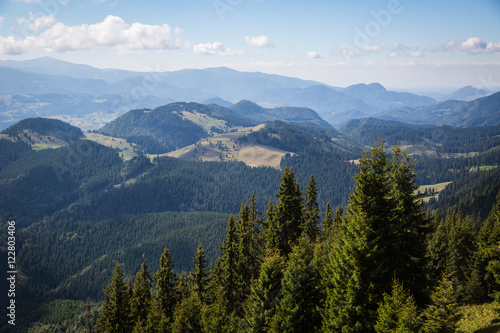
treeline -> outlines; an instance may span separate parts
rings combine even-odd
[[[97,331],[118,332],[435,332],[452,332],[456,329],[458,304],[486,302],[496,297],[499,291],[500,260],[500,203],[486,222],[449,211],[445,220],[437,220],[425,214],[420,197],[416,193],[415,176],[412,162],[397,146],[389,157],[383,145],[375,145],[361,158],[360,171],[355,178],[356,184],[345,210],[339,206],[334,214],[329,204],[321,223],[315,181],[312,175],[304,195],[291,169],[285,168],[275,200],[271,200],[264,216],[256,209],[255,198],[242,205],[238,216],[229,218],[220,256],[212,268],[208,269],[203,248],[200,244],[193,260],[195,267],[188,275],[175,273],[168,249],[160,256],[160,269],[154,274],[150,273],[146,257],[134,281],[126,281],[118,263],[111,283],[106,289]]]

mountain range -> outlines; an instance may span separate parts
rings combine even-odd
[[[288,107],[300,107],[314,110],[327,122],[336,127],[353,118],[375,117],[393,120],[422,122],[421,115],[413,115],[419,112],[426,113],[425,121],[435,123],[434,113],[454,111],[466,101],[483,96],[488,92],[471,87],[464,87],[445,97],[459,100],[438,102],[432,98],[404,92],[389,91],[378,83],[358,84],[346,88],[332,87],[318,82],[256,72],[241,72],[227,68],[190,69],[168,72],[140,72],[110,69],[100,69],[85,65],[78,65],[47,57],[24,61],[0,61],[0,129],[5,128],[24,118],[40,116],[58,117],[86,130],[98,128],[131,109],[154,108],[173,102],[196,102],[206,104],[214,103],[227,108],[241,100],[249,100],[265,108]],[[457,115],[449,118],[449,122],[461,126],[474,126],[474,122]],[[447,124],[448,118],[443,118],[442,124]],[[52,99],[47,102],[47,94]]]

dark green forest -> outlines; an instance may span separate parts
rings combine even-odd
[[[249,143],[275,147],[293,152],[282,159],[280,169],[248,166],[240,162],[195,162],[166,157],[150,158],[141,154],[129,160],[121,159],[118,151],[84,139],[55,149],[32,150],[29,144],[0,139],[0,227],[5,228],[7,221],[16,220],[19,318],[19,332],[113,331],[118,332],[265,332],[352,332],[452,332],[459,318],[459,305],[495,303],[498,293],[498,194],[500,190],[496,129],[445,129],[461,135],[434,138],[424,149],[394,149],[398,136],[364,149],[356,137],[347,138],[335,130],[309,122],[288,123],[272,120],[266,127],[241,139],[242,144]],[[231,110],[212,105],[197,111],[232,125],[251,124]],[[451,182],[437,194],[418,191],[420,186],[446,182]],[[55,126],[44,134],[58,139],[65,127]],[[6,263],[7,250],[2,244],[0,254]],[[36,129],[39,118],[25,123]],[[121,327],[108,318],[119,318]],[[169,136],[160,132],[158,142]],[[478,149],[483,144],[492,148]],[[23,133],[22,125],[15,133]],[[188,104],[184,108],[200,106]]]
[[[254,197],[242,204],[239,213],[229,216],[220,255],[213,265],[207,264],[207,255],[201,242],[193,259],[194,266],[188,274],[178,274],[168,247],[159,258],[160,266],[150,264],[149,252],[144,251],[141,266],[133,279],[128,280],[119,261],[115,263],[113,277],[104,291],[102,308],[94,328],[99,332],[395,332],[454,332],[457,327],[459,304],[476,304],[496,300],[500,292],[499,263],[500,200],[485,220],[449,210],[444,219],[426,213],[416,189],[414,161],[397,147],[389,155],[380,143],[371,147],[362,157],[354,188],[345,207],[339,206],[334,210],[327,204],[324,218],[320,218],[320,208],[317,202],[318,189],[313,175],[303,190],[292,169],[285,168],[274,199],[270,201],[265,214],[257,209]]]

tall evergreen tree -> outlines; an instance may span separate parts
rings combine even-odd
[[[299,237],[303,229],[304,212],[303,208],[301,191],[292,169],[285,168],[284,172],[281,178],[281,183],[276,194],[278,201],[275,208],[272,205],[268,211],[268,219],[265,237],[267,248],[272,248],[280,250],[286,256],[291,252],[292,246]]]
[[[254,333],[259,332],[259,333],[268,332],[275,313],[276,307],[279,302],[281,295],[281,281],[283,277],[283,273],[285,266],[285,262],[280,253],[275,250],[269,250],[262,263],[259,277],[253,282],[250,296],[247,300],[245,310],[245,331]]]
[[[306,189],[306,195],[305,197],[306,201],[304,205],[305,210],[304,213],[304,217],[303,228],[302,232],[306,234],[311,240],[311,241],[315,241],[318,236],[320,231],[318,223],[319,219],[319,206],[317,202],[318,189],[316,188],[316,184],[313,173],[311,174],[309,182]]]
[[[222,274],[219,277],[220,284],[223,302],[225,307],[231,312],[238,304],[238,292],[241,288],[239,276],[237,268],[238,254],[239,256],[238,245],[238,235],[236,234],[235,219],[231,213],[226,230],[226,237],[221,248],[222,256],[221,260],[219,262],[219,274]]]
[[[375,325],[375,331],[378,333],[409,333],[418,332],[420,324],[417,306],[409,291],[404,289],[403,285],[396,280],[394,281],[391,295],[384,293],[383,300],[378,309],[378,314],[377,321]]]
[[[174,271],[174,265],[169,252],[168,248],[165,248],[160,258],[160,266],[159,271],[155,274],[157,296],[160,306],[166,318],[172,318],[174,308],[177,302],[176,298],[176,275]]]
[[[251,281],[257,277],[261,258],[260,249],[260,242],[258,238],[256,222],[254,219],[255,212],[246,203],[241,206],[240,212],[236,221],[237,245],[237,259],[235,264],[239,281],[239,285],[241,288],[238,292],[238,302],[242,303],[249,293],[250,289]]]
[[[194,269],[191,275],[194,285],[194,291],[198,293],[201,301],[203,302],[205,298],[205,294],[207,286],[207,277],[205,251],[200,243],[197,249],[196,257],[194,257],[193,262],[195,265]]]
[[[135,322],[141,322],[145,325],[148,315],[151,305],[152,297],[151,291],[152,285],[152,278],[150,274],[146,263],[145,254],[143,254],[143,260],[140,271],[137,274],[134,283],[133,293],[131,305],[132,311],[132,315]]]
[[[372,331],[376,316],[376,310],[384,292],[390,292],[390,282],[392,278],[392,264],[387,262],[391,256],[388,251],[392,242],[394,199],[390,197],[391,190],[390,175],[390,166],[388,162],[388,156],[384,151],[384,144],[379,144],[372,147],[360,160],[360,173],[355,176],[357,184],[349,199],[345,221],[341,227],[326,264],[327,296],[324,314],[324,330],[328,332],[363,332]]]
[[[106,287],[102,309],[98,322],[99,328],[102,331],[112,333],[124,333],[131,332],[133,328],[133,323],[131,313],[131,303],[129,286],[125,283],[123,275],[121,271],[119,263],[117,262],[111,284]]]
[[[315,259],[314,250],[314,245],[310,240],[308,235],[303,234],[294,248],[289,257],[282,281],[282,295],[276,310],[276,315],[271,325],[271,331],[276,333],[295,332],[317,332],[321,326],[321,315],[319,309],[321,302],[321,279],[318,265]]]
[[[391,196],[394,200],[393,217],[393,230],[389,235],[393,240],[388,242],[389,248],[389,259],[388,263],[392,264],[390,270],[394,276],[406,286],[417,297],[417,301],[422,304],[425,300],[425,293],[428,284],[426,280],[425,268],[426,264],[425,260],[426,256],[426,239],[431,230],[430,223],[426,217],[423,207],[421,197],[417,193],[418,186],[416,186],[415,173],[413,169],[415,165],[415,161],[408,158],[408,156],[397,146],[392,150],[393,156],[391,168]]]
[[[173,318],[172,329],[172,333],[198,333],[202,332],[202,308],[203,306],[201,301],[199,298],[197,293],[191,292],[188,297],[182,299],[182,301],[176,306]]]
[[[441,333],[456,332],[457,324],[459,318],[457,310],[456,297],[453,286],[453,281],[449,273],[443,272],[441,279],[434,289],[431,295],[431,303],[425,310],[423,314],[424,321],[423,326],[423,332],[428,333]]]

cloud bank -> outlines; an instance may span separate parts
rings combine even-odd
[[[181,38],[183,31],[179,28],[172,29],[169,25],[150,25],[139,23],[128,24],[122,18],[111,15],[107,16],[102,22],[94,24],[86,24],[74,26],[68,26],[55,20],[53,16],[33,18],[32,13],[29,19],[17,19],[25,38],[17,39],[12,36],[0,37],[0,54],[21,54],[33,50],[42,50],[48,52],[60,53],[110,48],[122,53],[134,53],[146,50],[154,50],[161,51],[185,47],[186,43]],[[38,33],[33,36],[29,33]]]

